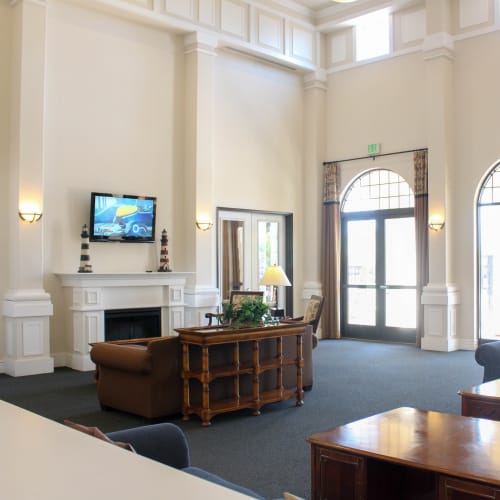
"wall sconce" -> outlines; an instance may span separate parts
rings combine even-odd
[[[40,208],[34,204],[24,204],[18,211],[19,216],[23,221],[31,223],[36,222],[40,220],[42,216],[42,212]]]
[[[440,215],[434,215],[429,218],[428,225],[429,228],[434,231],[438,231],[442,230],[445,224],[444,217]]]
[[[196,220],[195,225],[196,223],[197,228],[203,231],[206,231],[210,229],[213,225],[214,224],[210,221],[206,220]]]

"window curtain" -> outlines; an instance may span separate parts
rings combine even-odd
[[[421,340],[424,334],[424,308],[421,302],[421,297],[424,286],[427,285],[429,277],[429,259],[428,236],[428,167],[427,150],[414,151],[414,172],[415,216],[416,258],[416,274],[417,302],[416,306],[417,314],[416,341],[416,346],[421,348]]]
[[[322,234],[321,251],[321,271],[324,301],[322,316],[322,338],[340,338],[340,216],[339,193],[339,176],[340,167],[337,162],[324,165],[323,192]]]

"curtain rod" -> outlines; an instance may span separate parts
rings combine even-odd
[[[346,159],[323,162],[323,166],[334,163],[342,163],[357,160],[367,159],[370,158],[374,160],[378,157],[388,156],[402,154],[415,152],[420,151],[427,151],[429,148],[418,148],[420,149],[407,150],[389,153],[384,153],[364,156]]]

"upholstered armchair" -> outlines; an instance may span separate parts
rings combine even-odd
[[[484,367],[483,383],[500,378],[500,341],[493,341],[480,345],[475,352],[475,359],[478,364]]]
[[[181,367],[181,351],[179,339],[175,336],[159,337],[108,342],[102,342],[93,344],[90,354],[92,360],[96,365],[97,396],[102,407],[115,409],[143,416],[152,419],[180,413],[182,404],[182,383],[180,375]]]
[[[305,311],[303,316],[297,317],[290,319],[286,320],[282,320],[283,322],[300,321],[308,324],[312,326],[312,330],[313,334],[312,343],[314,349],[317,345],[317,338],[316,333],[321,315],[324,300],[322,296],[312,295],[307,303]]]
[[[184,433],[179,427],[171,423],[159,423],[151,425],[107,433],[110,439],[131,444],[136,452],[141,455],[209,481],[236,491],[253,498],[264,499],[260,495],[247,488],[231,482],[219,476],[200,468],[191,465],[188,442]],[[164,497],[168,499],[168,491]]]

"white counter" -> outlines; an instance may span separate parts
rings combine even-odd
[[[0,498],[12,500],[181,500],[187,499],[220,500],[243,500],[249,497],[130,452],[0,400],[0,440],[2,452],[0,456]]]

